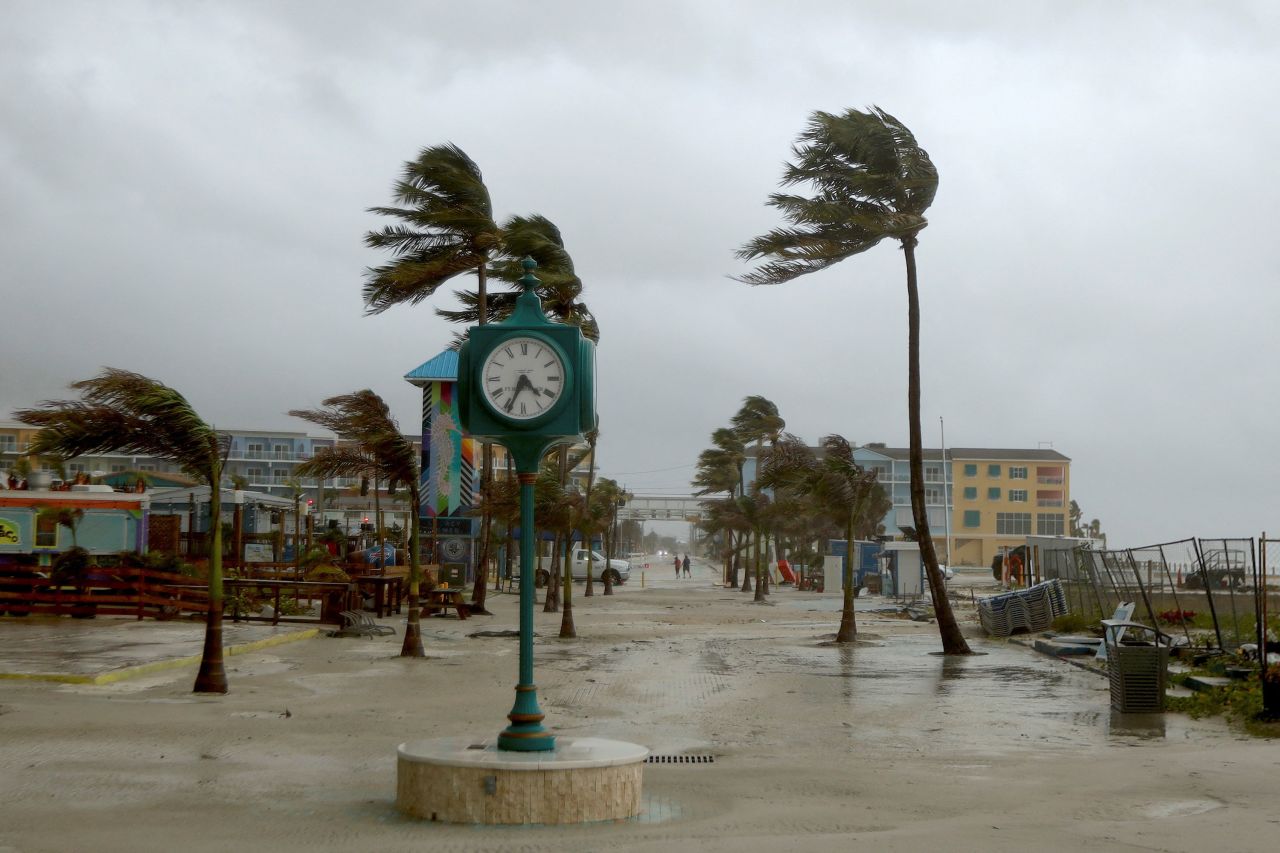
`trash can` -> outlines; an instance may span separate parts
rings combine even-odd
[[[1111,707],[1122,713],[1164,713],[1166,677],[1170,647],[1162,642],[1166,637],[1160,632],[1139,623],[1111,620],[1103,620],[1110,688]],[[1152,635],[1153,645],[1124,645],[1118,639],[1129,629],[1147,632]]]

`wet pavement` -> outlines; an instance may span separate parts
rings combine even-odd
[[[717,567],[695,564],[694,577],[634,580],[609,597],[573,597],[578,638],[559,639],[560,614],[536,612],[535,676],[545,723],[556,735],[609,737],[644,745],[657,756],[714,756],[714,763],[655,763],[644,770],[644,814],[636,821],[565,828],[451,827],[405,819],[395,811],[395,744],[411,738],[492,735],[505,725],[517,669],[515,595],[493,594],[488,617],[424,620],[425,659],[400,658],[400,636],[292,642],[235,657],[227,696],[192,698],[187,671],[173,669],[105,686],[0,680],[0,849],[130,851],[162,849],[178,836],[192,852],[240,847],[302,853],[363,848],[391,851],[661,851],[695,849],[713,852],[968,849],[998,853],[1030,850],[1254,850],[1274,847],[1274,780],[1280,753],[1215,720],[1111,714],[1106,679],[1009,641],[970,639],[977,656],[939,657],[936,626],[860,609],[858,643],[834,646],[839,598],[777,587],[765,606],[720,585]],[[54,661],[73,656],[117,666],[177,650],[198,652],[202,625],[60,620],[48,626],[0,620],[0,660],[22,631],[30,644],[58,646]],[[270,629],[229,624],[228,642]]]
[[[92,619],[29,616],[25,617],[0,617],[0,677],[100,677],[140,667],[186,659],[201,654],[205,630],[203,622],[139,620],[123,617],[99,617]],[[224,648],[231,651],[249,644],[286,638],[298,634],[308,626],[275,626],[227,622],[223,626]]]

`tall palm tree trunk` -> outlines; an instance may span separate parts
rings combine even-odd
[[[411,487],[410,493],[411,511],[410,525],[408,617],[400,656],[411,657],[425,657],[421,632],[419,603],[422,573],[419,542],[420,534],[420,493],[416,487]]]
[[[543,612],[559,612],[559,591],[560,583],[558,579],[558,562],[561,552],[562,536],[558,533],[554,537],[551,559],[551,567],[548,576]]]
[[[221,498],[220,491],[221,469],[215,468],[210,491],[210,506],[211,520],[208,587],[209,601],[203,650],[194,687],[194,693],[228,693],[228,687],[224,665],[222,635],[223,613],[223,597],[221,514]]]
[[[762,573],[763,569],[763,565],[761,549],[761,543],[762,537],[759,529],[753,531],[754,555],[755,593],[753,599],[755,601],[765,601],[766,588]]]
[[[492,514],[489,508],[489,501],[485,499],[480,526],[480,541],[477,557],[476,576],[472,591],[471,612],[486,615],[492,615],[486,608],[488,567],[490,558],[490,541],[492,526]],[[477,291],[478,325],[487,324],[487,256],[477,268]],[[480,491],[487,498],[493,477],[492,452],[492,444],[483,441],[481,452]]]
[[[591,499],[595,470],[595,455],[597,435],[594,431],[588,436],[588,440],[591,454],[583,508],[583,518],[589,518]],[[590,525],[585,525],[581,532],[587,552],[587,567],[584,597],[594,597],[593,582],[593,562],[591,534],[589,529]],[[606,575],[611,565],[606,530],[604,543],[606,562]]]
[[[479,545],[476,563],[476,575],[472,591],[471,612],[486,615],[492,614],[486,609],[488,565],[490,560],[492,527],[492,513],[489,508],[490,503],[488,499],[492,488],[493,467],[492,462],[492,444],[484,441],[481,450],[480,491],[483,498],[482,504],[485,508],[481,515]],[[484,303],[483,295],[480,302]],[[482,321],[484,316],[482,307]]]
[[[938,625],[944,653],[948,655],[971,654],[970,649],[961,632],[947,597],[929,526],[924,492],[922,434],[920,410],[921,385],[920,368],[920,313],[914,249],[917,242],[915,235],[903,238],[902,243],[906,265],[909,303],[909,423],[910,439],[909,462],[911,503],[922,559],[929,579],[930,593]]]
[[[853,563],[854,547],[854,527],[859,508],[855,507],[850,513],[846,526],[846,555],[843,574],[843,596],[841,622],[835,639],[836,643],[850,643],[856,639],[855,598]]]
[[[566,536],[567,545],[564,556],[562,577],[563,583],[562,606],[562,620],[559,634],[559,638],[575,638],[576,634],[572,612],[572,530]]]

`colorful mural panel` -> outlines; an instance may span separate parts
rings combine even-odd
[[[424,511],[429,516],[448,516],[474,504],[476,442],[463,436],[456,414],[456,382],[437,381],[424,388],[423,403],[422,484]]]

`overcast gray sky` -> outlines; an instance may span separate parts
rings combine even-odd
[[[481,165],[498,215],[540,212],[560,225],[603,331],[599,354],[602,471],[641,492],[685,490],[697,454],[750,393],[774,399],[792,431],[811,441],[826,433],[906,445],[906,298],[901,254],[893,243],[782,288],[749,288],[727,278],[744,270],[733,250],[780,221],[763,203],[810,112],[880,105],[908,124],[939,166],[940,189],[918,252],[923,304],[923,418],[930,446],[942,415],[950,446],[1053,447],[1073,458],[1073,496],[1119,545],[1280,530],[1276,487],[1277,241],[1280,5],[1268,2],[669,2],[28,2],[3,0],[0,51],[0,255],[3,259],[0,414],[55,396],[107,364],[139,371],[178,387],[219,427],[306,429],[284,411],[365,386],[386,396],[406,430],[417,429],[418,393],[400,377],[447,345],[451,331],[426,305],[362,317],[362,269],[381,260],[361,243],[402,164],[423,146],[454,141]]]

